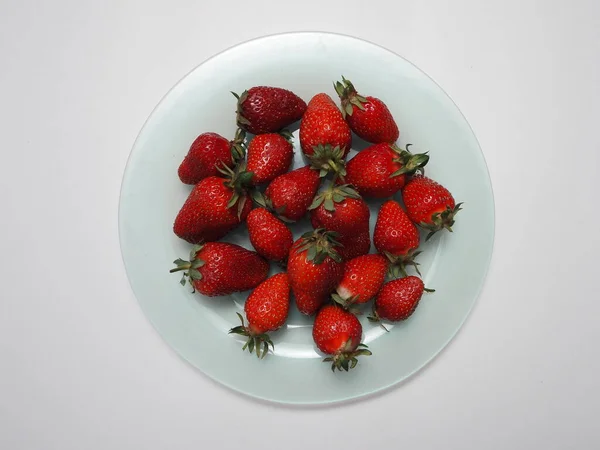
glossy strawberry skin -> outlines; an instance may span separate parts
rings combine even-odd
[[[287,273],[279,273],[264,281],[254,289],[247,299],[244,308],[246,316],[251,333],[257,335],[270,331],[274,331],[282,327],[287,319],[289,310],[290,296],[290,287]]]
[[[367,302],[374,298],[383,285],[388,268],[388,260],[379,254],[368,254],[360,256],[346,262],[343,277],[336,290],[339,296],[343,299],[356,298],[352,301],[359,304]]]
[[[231,142],[217,133],[210,132],[199,135],[192,144],[187,154],[178,169],[178,176],[183,183],[193,185],[210,176],[218,176],[219,173],[216,167],[221,164],[225,164],[229,167],[233,167],[234,163],[231,152]]]
[[[402,168],[402,164],[393,160],[398,156],[387,143],[383,143],[373,145],[361,151],[347,163],[346,168],[347,174],[344,181],[354,186],[363,197],[380,198],[390,197],[397,192],[405,185],[406,179],[404,174],[391,177],[393,173]]]
[[[375,303],[375,313],[378,318],[393,321],[405,320],[413,314],[424,292],[424,286],[422,280],[415,276],[409,276],[404,278],[396,279],[385,284],[377,296]]]
[[[305,215],[317,191],[320,184],[320,180],[318,172],[306,166],[279,176],[271,182],[265,192],[265,194],[270,200],[275,211],[282,211],[280,215],[292,221],[297,221]]]
[[[341,235],[338,237],[338,241],[341,245],[337,250],[344,261],[347,261],[362,255],[368,254],[371,248],[370,230],[368,230],[355,234],[345,235]]]
[[[356,134],[367,142],[376,143],[394,143],[399,137],[399,132],[398,127],[393,118],[391,113],[385,103],[379,99],[371,96],[366,96],[367,101],[362,104],[364,109],[354,106],[352,115],[346,115],[346,119],[351,128]]]
[[[315,319],[313,327],[313,339],[319,350],[326,354],[333,355],[337,353],[344,352],[354,351],[360,343],[362,335],[362,327],[359,320],[351,313],[338,306],[330,305],[325,305],[320,310]]]
[[[323,303],[329,299],[329,295],[333,292],[343,275],[343,263],[336,262],[331,257],[327,256],[322,263],[317,264],[307,259],[307,251],[299,248],[302,244],[302,240],[298,239],[291,248],[287,266],[287,271],[289,276],[291,288],[296,300],[296,304],[300,312],[306,315],[313,315]]]
[[[310,212],[311,223],[314,228],[325,228],[328,230],[337,232],[341,235],[360,234],[369,228],[370,211],[366,202],[360,198],[346,198],[340,202],[334,204],[334,211],[327,210],[324,202]]]
[[[238,100],[238,126],[254,134],[260,134],[276,132],[286,127],[299,120],[303,115],[306,110],[307,105],[302,99],[292,92],[288,90],[276,87],[264,86],[256,86],[243,93]]]
[[[198,270],[203,277],[199,280],[192,280],[193,287],[200,293],[207,296],[222,296],[254,288],[267,278],[269,267],[268,263],[256,253],[234,244],[217,242],[207,242],[196,254],[196,258],[205,262]]]
[[[265,208],[252,209],[247,218],[247,226],[249,235],[249,239],[253,246],[260,255],[270,260],[277,261],[284,261],[288,258],[289,251],[293,243],[293,237],[289,228],[281,221]]]
[[[420,223],[431,224],[433,214],[440,213],[448,209],[453,210],[456,206],[454,198],[448,190],[443,186],[427,177],[421,176],[415,176],[404,188],[402,193],[408,217],[415,223],[420,224]]]
[[[373,240],[376,248],[382,254],[387,253],[398,256],[407,254],[418,247],[420,242],[420,238],[419,231],[406,214],[399,203],[392,200],[388,200],[381,206],[375,227]]]
[[[227,205],[232,195],[232,190],[225,185],[226,180],[219,177],[207,177],[194,187],[177,216],[174,223],[174,233],[180,238],[192,243],[215,241],[223,237],[245,220],[252,207],[252,201],[246,200],[239,218],[237,204],[229,209]]]
[[[278,176],[287,172],[292,162],[294,153],[292,144],[286,140],[283,136],[275,133],[256,135],[250,142],[247,149],[247,166],[246,170],[254,173],[252,180],[254,185],[270,182]]]
[[[333,100],[326,93],[321,93],[314,96],[309,103],[300,125],[300,142],[303,153],[308,156],[312,155],[314,151],[314,147],[320,144],[324,146],[328,144],[332,147],[338,146],[344,149],[344,156],[348,153],[351,147],[352,137],[350,128],[344,119],[340,111]]]

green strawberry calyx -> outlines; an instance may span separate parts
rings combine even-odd
[[[228,208],[234,208],[237,204],[237,213],[239,219],[244,208],[245,204],[248,199],[248,189],[251,187],[252,179],[255,173],[246,171],[246,162],[239,162],[233,169],[224,164],[221,166],[217,166],[217,170],[224,175],[226,186],[231,189],[232,193],[231,197],[227,205]]]
[[[337,370],[346,372],[357,366],[359,356],[370,356],[372,353],[365,344],[359,344],[356,349],[352,350],[352,339],[349,339],[341,350],[335,354],[324,359],[323,362],[332,362],[331,368],[334,373]]]
[[[313,231],[310,231],[302,235],[300,244],[296,250],[298,253],[306,251],[306,259],[318,265],[324,262],[327,257],[329,257],[338,263],[343,260],[335,248],[342,245],[337,241],[338,233],[324,230],[324,228],[319,228]]]
[[[389,276],[393,279],[407,276],[406,267],[409,266],[413,266],[418,274],[421,275],[418,267],[419,263],[414,260],[418,255],[422,253],[421,251],[417,251],[414,249],[409,251],[405,254],[399,255],[395,255],[384,250],[384,254],[390,262],[390,265],[388,271]]]
[[[181,285],[185,286],[186,282],[189,282],[193,288],[193,292],[195,292],[195,288],[193,282],[201,280],[203,277],[199,269],[205,265],[205,261],[198,258],[198,254],[204,246],[203,244],[199,244],[193,246],[190,252],[189,261],[184,260],[180,258],[176,259],[173,263],[177,266],[169,271],[172,273],[183,271],[184,272],[180,281]]]
[[[402,149],[394,144],[390,144],[390,148],[398,155],[393,160],[394,162],[399,163],[402,167],[390,175],[390,178],[402,175],[412,175],[418,172],[424,173],[424,168],[427,164],[429,160],[429,156],[427,152],[418,154],[411,153],[408,149],[412,144],[407,144],[406,149]]]
[[[355,88],[351,82],[342,76],[342,82],[338,81],[334,83],[334,87],[341,100],[342,112],[343,117],[346,118],[347,115],[352,116],[355,107],[361,110],[365,110],[364,105],[368,100],[368,99],[358,94]]]
[[[336,304],[340,306],[344,309],[356,315],[360,315],[363,313],[355,305],[359,298],[359,295],[356,295],[345,298],[334,292],[331,296],[332,301]]]
[[[426,242],[438,231],[445,229],[452,233],[452,226],[454,225],[455,221],[454,217],[462,208],[463,203],[459,203],[453,208],[447,206],[445,210],[432,214],[430,223],[421,222],[417,225],[429,231],[426,238]]]
[[[238,128],[235,135],[234,139],[230,141],[232,159],[234,163],[240,162],[244,159],[246,152],[246,133],[242,128]]]
[[[350,185],[346,184],[344,185],[332,185],[328,188],[320,192],[314,199],[308,209],[313,210],[317,208],[321,205],[323,205],[325,209],[330,212],[335,212],[335,203],[340,203],[349,198],[360,199],[360,194]]]
[[[240,128],[244,128],[252,124],[250,122],[243,114],[243,104],[248,96],[248,91],[246,90],[240,95],[232,91],[231,92],[237,100],[237,107],[236,111],[237,119],[237,124]]]
[[[334,174],[334,177],[343,179],[346,175],[345,158],[345,147],[337,146],[333,147],[329,144],[313,146],[313,154],[308,157],[311,167],[315,170],[319,171],[319,176],[322,178],[326,176],[330,173]]]
[[[243,317],[239,312],[237,314],[241,322],[241,326],[237,326],[230,329],[229,334],[236,334],[248,337],[248,339],[242,348],[242,352],[247,349],[251,353],[255,352],[259,359],[263,359],[269,351],[269,345],[274,351],[274,345],[268,334],[262,333],[257,334],[252,331],[250,326],[246,326]]]

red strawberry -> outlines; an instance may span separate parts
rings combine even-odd
[[[297,221],[305,215],[318,189],[320,182],[320,178],[318,172],[312,169],[308,165],[279,176],[270,183],[265,192],[267,198],[267,202],[281,217],[290,221]]]
[[[300,128],[300,143],[303,151],[307,156],[311,156],[314,152],[314,147],[327,145],[333,148],[338,147],[343,150],[344,157],[351,148],[351,143],[352,137],[350,128],[343,118],[342,114],[332,99],[326,93],[321,93],[314,96],[310,101],[301,121]]]
[[[343,263],[335,248],[337,244],[334,233],[320,229],[306,233],[293,244],[289,255],[287,269],[292,290],[296,299],[296,304],[301,313],[308,315],[314,314],[322,304],[328,300],[331,293],[337,285],[343,274]]]
[[[245,91],[239,96],[234,93],[234,96],[238,99],[237,110],[237,122],[239,127],[254,134],[272,133],[280,130],[299,120],[303,115],[307,106],[303,100],[292,92],[282,88],[263,86],[258,86]]]
[[[229,168],[229,178],[224,178],[212,176],[204,179],[194,187],[177,216],[174,223],[174,233],[179,237],[191,243],[198,243],[206,241],[214,241],[221,238],[244,221],[252,208],[252,202],[248,201],[244,188],[250,181],[252,174],[243,171],[243,164],[237,168],[235,173]]]
[[[216,133],[204,133],[197,137],[191,146],[188,153],[180,165],[178,171],[179,178],[183,183],[193,185],[210,176],[219,176],[219,171],[217,167],[225,165],[233,169],[235,161],[242,159],[244,155],[244,149],[243,145],[245,138],[245,133],[238,129],[234,140],[230,141]]]
[[[342,245],[336,250],[345,262],[356,257],[369,253],[371,246],[371,242],[369,230],[368,229],[358,234],[339,236],[337,240]]]
[[[190,252],[190,261],[178,259],[173,262],[178,266],[170,271],[172,273],[185,270],[180,284],[185,285],[187,279],[197,291],[206,296],[221,296],[254,288],[267,278],[269,264],[256,253],[234,244],[217,242],[208,242],[201,245],[195,245]]]
[[[325,362],[332,362],[332,371],[339,370],[343,370],[347,371],[357,365],[357,357],[363,355],[372,355],[365,345],[360,343],[362,336],[362,327],[355,315],[338,306],[332,305],[326,305],[320,310],[315,319],[313,327],[313,340],[317,346],[322,352],[331,356],[324,359]]]
[[[313,228],[324,228],[330,231],[335,231],[341,236],[360,234],[369,229],[370,210],[367,204],[353,188],[348,185],[343,185],[339,186],[333,186],[323,190],[317,195],[309,208],[310,212],[311,221]]]
[[[273,133],[257,135],[250,142],[247,149],[247,171],[255,173],[251,182],[255,185],[272,181],[274,178],[287,172],[292,162],[294,154],[291,142],[292,135],[287,131],[280,134]]]
[[[378,216],[374,231],[374,244],[376,248],[380,253],[385,255],[393,263],[392,272],[394,276],[402,275],[406,276],[405,265],[413,265],[418,272],[417,263],[413,260],[420,252],[415,251],[419,247],[420,240],[419,231],[406,214],[399,203],[392,200],[388,200],[381,207]]]
[[[373,315],[369,317],[369,320],[376,321],[383,319],[394,321],[404,320],[413,314],[424,292],[434,292],[434,290],[426,289],[421,279],[415,276],[409,276],[404,278],[396,279],[385,284],[379,293],[375,301],[373,311]]]
[[[290,288],[287,273],[279,273],[267,279],[254,289],[245,302],[244,310],[249,324],[245,325],[243,317],[238,313],[242,325],[232,328],[229,332],[249,337],[242,350],[248,349],[251,354],[255,348],[257,357],[264,358],[268,352],[269,344],[274,350],[274,345],[267,332],[277,330],[283,326],[288,316],[290,297]]]
[[[247,218],[247,225],[250,242],[259,254],[268,259],[276,261],[286,261],[293,242],[293,237],[291,232],[288,227],[265,208],[258,208],[252,210]]]
[[[402,188],[406,182],[405,177],[416,172],[425,166],[429,160],[429,156],[425,154],[413,154],[396,146],[385,143],[379,143],[371,146],[361,151],[346,164],[346,175],[344,181],[354,186],[363,197],[385,198],[391,196]]]
[[[426,239],[427,240],[438,231],[445,228],[451,232],[454,224],[454,217],[461,209],[462,202],[456,205],[453,197],[449,191],[443,186],[428,178],[423,176],[415,176],[403,189],[403,198],[407,211],[408,217],[415,223],[430,231]]]
[[[348,261],[345,265],[343,277],[336,289],[337,295],[334,294],[334,300],[342,305],[346,305],[355,303],[360,304],[370,301],[379,291],[383,285],[388,268],[388,260],[379,254],[367,254]]]
[[[342,112],[346,120],[354,132],[363,139],[372,143],[393,143],[399,138],[399,131],[390,111],[383,101],[372,96],[364,97],[358,94],[352,83],[348,80],[342,77],[342,82],[336,82],[334,86],[341,100]]]
[[[369,227],[370,212],[367,204],[354,189],[347,185],[329,187],[316,196],[311,208],[311,222],[314,228],[324,228],[338,233],[337,241],[342,245],[337,250],[341,257],[346,260],[368,253],[371,246]]]

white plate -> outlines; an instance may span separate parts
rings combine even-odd
[[[201,64],[177,84],[161,101],[145,124],[133,148],[123,179],[120,207],[120,232],[122,252],[130,282],[143,310],[164,339],[176,352],[210,377],[239,392],[275,402],[311,404],[334,402],[366,395],[395,385],[425,365],[451,340],[467,316],[481,289],[492,253],[494,229],[494,207],[491,186],[484,158],[471,128],[452,100],[425,74],[403,58],[381,47],[352,37],[322,33],[293,33],[260,38],[231,48]],[[458,214],[454,233],[440,232],[423,247],[424,253],[418,257],[425,284],[437,291],[424,297],[412,318],[386,331],[362,318],[364,338],[374,355],[362,358],[357,368],[348,373],[332,373],[328,364],[322,363],[310,336],[312,320],[300,315],[293,305],[287,328],[272,334],[276,349],[263,360],[241,350],[241,340],[228,334],[228,330],[239,323],[235,312],[242,311],[247,292],[223,298],[204,298],[179,285],[179,275],[168,274],[174,259],[188,255],[190,246],[172,233],[173,220],[191,188],[179,182],[176,169],[193,141],[201,132],[214,131],[232,139],[235,131],[235,100],[230,91],[239,92],[256,85],[272,85],[290,89],[307,101],[317,92],[326,92],[336,99],[332,83],[343,75],[352,81],[361,93],[384,99],[399,125],[401,146],[411,142],[413,151],[430,151],[427,174],[449,188],[457,201],[464,201],[464,210]],[[251,248],[244,226],[224,239]],[[305,220],[293,228],[295,237],[310,226]],[[373,227],[379,202],[373,202],[371,221]],[[298,145],[295,166],[304,165]],[[356,137],[355,149],[362,145]]]

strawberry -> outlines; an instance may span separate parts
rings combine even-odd
[[[355,315],[338,306],[332,305],[326,305],[321,308],[315,319],[312,333],[314,342],[322,352],[331,356],[324,359],[324,362],[332,362],[332,371],[339,370],[343,370],[347,371],[356,366],[358,362],[357,357],[363,355],[372,355],[365,345],[360,343],[362,336],[362,327]]]
[[[393,118],[391,113],[385,103],[379,99],[371,96],[364,97],[358,94],[352,83],[348,80],[342,77],[342,82],[336,82],[334,86],[341,100],[342,112],[351,129],[360,137],[365,140],[372,143],[393,143],[399,138],[399,132],[398,127]]]
[[[368,253],[371,245],[369,227],[370,212],[368,206],[358,193],[348,185],[329,187],[317,195],[310,208],[311,222],[314,228],[324,228],[338,233],[337,239],[341,246],[336,250],[345,261],[361,255]]]
[[[371,146],[361,151],[346,164],[346,174],[344,181],[354,186],[363,197],[385,198],[391,196],[402,188],[406,181],[405,177],[422,169],[427,163],[430,157],[426,154],[413,154],[396,146],[385,143],[380,143]]]
[[[287,273],[279,273],[269,278],[256,287],[248,297],[245,303],[244,310],[249,325],[245,325],[243,317],[238,313],[242,325],[232,328],[229,332],[249,337],[247,341],[242,348],[242,350],[248,349],[251,354],[255,348],[257,357],[264,358],[268,352],[269,345],[274,349],[274,345],[267,332],[277,330],[283,326],[288,316],[290,297],[290,288]]]
[[[415,276],[409,276],[404,278],[396,279],[385,284],[379,293],[375,301],[373,309],[373,314],[368,319],[372,321],[380,321],[382,318],[390,321],[399,321],[404,320],[411,316],[415,310],[424,292],[434,292],[434,290],[425,288],[421,279]]]
[[[187,154],[178,169],[178,174],[181,181],[186,184],[195,185],[203,179],[212,176],[219,176],[218,166],[226,165],[232,169],[236,161],[242,159],[244,155],[244,148],[245,132],[238,129],[234,140],[230,141],[216,133],[204,133],[198,136],[192,144]]]
[[[451,231],[455,222],[454,217],[461,209],[462,203],[455,205],[455,201],[452,195],[445,187],[434,181],[424,176],[416,176],[404,187],[402,195],[407,211],[408,217],[415,223],[430,231],[426,238],[426,241],[438,231],[444,229]]]
[[[369,225],[370,213],[368,205],[352,187],[348,185],[343,185],[339,186],[332,186],[322,191],[317,195],[309,208],[311,221],[313,228],[324,228],[330,231],[335,231],[341,236],[360,234],[369,229]]]
[[[356,257],[369,253],[371,245],[370,233],[368,229],[357,234],[340,236],[337,239],[341,246],[336,250],[345,262]]]
[[[339,245],[335,240],[335,233],[318,229],[313,232],[307,232],[292,245],[288,260],[287,269],[292,290],[296,299],[296,304],[301,313],[308,315],[314,314],[322,304],[328,300],[330,294],[336,287],[343,274],[343,263],[335,248]]]
[[[293,242],[293,237],[291,232],[286,225],[265,208],[252,209],[247,218],[247,224],[249,239],[253,246],[259,254],[267,259],[277,261],[286,261]]]
[[[420,240],[419,231],[406,214],[399,203],[392,200],[387,200],[381,207],[378,216],[374,231],[374,245],[379,252],[387,257],[392,263],[392,276],[398,276],[401,274],[406,276],[405,265],[413,265],[418,273],[418,264],[413,260],[420,252],[415,251],[419,247]]]
[[[321,93],[314,96],[310,101],[300,123],[300,142],[302,150],[307,156],[311,156],[314,152],[314,148],[319,145],[324,146],[328,145],[332,148],[338,147],[343,150],[344,157],[348,153],[351,147],[352,136],[350,128],[344,119],[340,111],[330,96],[324,93]]]
[[[252,174],[244,171],[243,164],[236,168],[235,172],[227,167],[222,168],[223,173],[227,173],[227,178],[213,176],[205,178],[193,188],[186,201],[175,219],[173,229],[177,236],[191,243],[197,243],[217,240],[221,238],[244,221],[252,208],[252,202],[247,200],[247,196],[244,187],[250,182]]]
[[[171,273],[185,271],[180,281],[183,286],[188,280],[195,290],[206,296],[222,296],[254,288],[266,279],[269,269],[269,264],[255,252],[234,244],[217,242],[209,242],[192,247],[190,254],[190,261],[179,259],[175,260],[176,267],[170,270]]]
[[[379,254],[367,254],[353,259],[346,262],[343,277],[336,289],[337,294],[333,295],[334,300],[344,306],[351,304],[362,304],[367,302],[374,298],[383,285],[388,268],[388,260]]]
[[[320,178],[318,172],[307,166],[300,168],[279,176],[270,183],[265,192],[267,198],[266,202],[258,201],[261,206],[269,205],[284,219],[291,221],[296,221],[303,217],[306,213],[308,208],[311,204],[320,184]]]
[[[245,91],[240,95],[233,93],[238,100],[237,107],[237,123],[239,127],[251,133],[256,134],[270,133],[278,131],[286,127],[299,120],[303,115],[306,110],[307,105],[302,99],[289,90],[275,87],[261,86],[257,86]]]
[[[294,154],[291,142],[292,136],[288,131],[283,131],[279,134],[273,133],[257,135],[250,142],[247,149],[247,171],[255,173],[252,182],[255,185],[270,182],[278,176],[287,172],[292,162]]]

